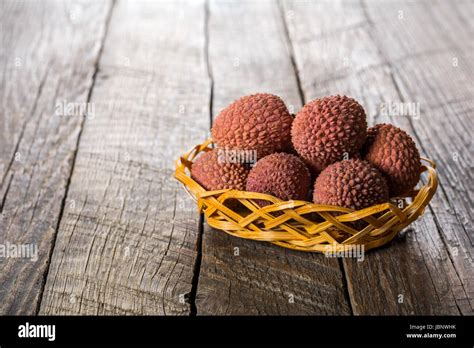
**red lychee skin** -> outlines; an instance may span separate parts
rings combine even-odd
[[[414,141],[405,131],[390,124],[380,124],[370,128],[369,129],[366,143],[361,151],[364,159],[371,163],[374,166],[386,177],[390,192],[390,197],[400,196],[414,188],[418,182],[420,177],[421,161],[419,152]]]
[[[307,194],[311,184],[311,179],[309,171],[303,161],[296,156],[286,153],[276,153],[267,156],[259,160],[250,172],[247,181],[246,190],[252,192],[257,192],[272,195],[283,200],[306,200]],[[262,204],[268,204],[266,201]]]
[[[344,159],[351,158],[358,152],[366,140],[367,128],[366,114],[363,108],[358,102],[351,98],[344,96],[337,95],[314,100],[308,103],[298,112],[292,126],[292,142],[295,149],[308,165],[313,173],[317,174],[330,164]]]
[[[191,177],[207,190],[233,189],[240,190],[245,190],[246,182],[249,170],[244,164],[224,162],[219,156],[218,149],[214,149],[201,155],[193,164],[191,168]]]
[[[256,151],[258,159],[272,153],[286,150],[291,142],[291,126],[293,119],[284,103],[280,97],[270,94],[258,94],[245,96],[237,100],[221,111],[215,120],[211,131],[213,139],[220,148]]]
[[[313,200],[315,204],[324,204],[344,207],[357,210],[372,206],[373,205],[383,203],[389,201],[388,187],[385,179],[381,173],[368,162],[358,159],[350,159],[337,162],[324,169],[315,181]]]

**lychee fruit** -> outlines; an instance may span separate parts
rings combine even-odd
[[[363,158],[369,162],[374,166],[384,175],[387,180],[391,197],[402,195],[415,187],[419,180],[420,176],[421,163],[419,152],[414,141],[405,131],[390,124],[380,124],[370,128],[369,129],[366,143],[362,150]]]
[[[311,185],[311,179],[309,171],[304,162],[296,156],[288,153],[274,153],[259,160],[256,164],[250,171],[247,181],[246,189],[247,191],[263,193],[272,195],[282,200],[305,200],[309,189]]]
[[[306,104],[297,114],[292,126],[291,132],[293,145],[297,152],[305,161],[313,172],[317,174],[330,164],[341,160],[350,158],[359,151],[366,139],[367,129],[366,115],[362,106],[355,100],[346,96],[335,95],[314,100]]]
[[[214,149],[203,154],[192,164],[191,171],[191,177],[207,190],[233,189],[240,190],[245,190],[246,181],[249,171],[248,167],[240,163],[232,163],[225,161],[225,157],[219,155],[220,149]]]
[[[384,176],[374,167],[368,162],[358,159],[350,159],[337,162],[324,169],[315,181],[313,199],[314,203],[331,205],[344,207],[356,210],[362,209],[377,204],[383,203],[389,201],[388,187]]]
[[[289,146],[291,142],[291,126],[293,119],[281,98],[275,95],[260,93],[242,97],[231,104],[220,112],[215,121],[211,130],[213,139],[218,147],[229,149],[256,151],[257,158],[261,158],[272,153],[286,150]]]

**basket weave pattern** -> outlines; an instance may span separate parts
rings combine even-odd
[[[190,177],[190,169],[193,161],[200,152],[212,150],[212,140],[209,139],[202,144],[196,146],[178,159],[176,163],[175,177],[183,184],[186,190],[197,203],[199,211],[204,213],[209,225],[236,237],[269,242],[291,249],[316,252],[326,252],[330,246],[332,251],[344,250],[356,245],[364,245],[364,249],[368,250],[386,244],[396,236],[398,232],[422,215],[438,186],[438,181],[434,162],[422,157],[423,165],[420,172],[427,172],[427,179],[420,189],[413,190],[404,197],[399,197],[398,202],[403,202],[403,207],[399,209],[399,204],[388,202],[355,211],[351,209],[335,206],[315,204],[301,200],[283,201],[271,195],[229,189],[212,191],[207,191]],[[261,207],[255,202],[262,201],[271,202],[268,206]]]

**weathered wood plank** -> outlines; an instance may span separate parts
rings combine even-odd
[[[470,80],[474,72],[474,65],[472,59],[474,52],[474,26],[472,21],[465,21],[463,15],[474,15],[474,7],[471,1],[461,1],[451,4],[441,1],[432,2],[424,1],[413,5],[403,1],[395,7],[403,9],[403,19],[384,23],[376,15],[380,10],[379,5],[367,6],[365,11],[374,26],[374,39],[385,53],[385,60],[390,61],[395,83],[402,101],[419,103],[421,108],[420,118],[412,119],[409,125],[426,154],[437,162],[440,179],[441,188],[430,206],[436,226],[431,229],[437,229],[447,247],[448,255],[456,270],[448,275],[459,308],[462,314],[474,315],[474,229],[472,225],[473,207],[474,179],[472,175],[472,136],[474,129],[471,116],[474,105],[474,86]],[[396,45],[405,45],[409,54],[402,56]],[[393,5],[387,9],[395,10]]]
[[[205,225],[203,237],[202,260],[197,292],[196,305],[198,314],[265,314],[349,314],[350,310],[345,294],[343,275],[338,261],[319,255],[292,251],[269,244],[234,238]],[[291,111],[297,110],[301,104],[295,72],[291,61],[290,50],[278,5],[275,1],[217,2],[211,1],[208,14],[209,58],[214,84],[213,113],[214,117],[226,105],[240,96],[256,92],[267,92],[279,95],[285,100]]]
[[[191,310],[188,298],[192,288],[193,269],[197,253],[195,249],[200,224],[195,205],[172,176],[176,157],[205,138],[209,130],[210,85],[205,64],[204,3],[193,1],[183,2],[178,6],[175,2],[119,1],[114,8],[91,101],[96,105],[96,118],[86,120],[52,260],[40,313],[45,314],[189,314]]]
[[[35,314],[41,295],[63,201],[84,115],[63,117],[56,107],[56,103],[86,103],[91,87],[111,2],[37,1],[1,1],[0,6],[0,99],[0,213],[0,244],[9,250],[24,245],[32,247],[33,257],[0,257],[0,314]]]
[[[451,157],[443,142],[429,141],[430,136],[436,139],[441,129],[448,132],[447,136],[456,140],[455,144],[463,142],[456,138],[469,136],[459,127],[454,133],[452,127],[444,130],[441,116],[432,116],[435,109],[440,107],[438,103],[423,104],[423,116],[426,121],[413,129],[409,118],[380,115],[380,105],[389,101],[429,101],[432,90],[421,87],[412,73],[426,69],[445,72],[439,59],[433,59],[432,49],[443,51],[446,40],[428,15],[417,9],[426,5],[415,3],[383,2],[378,9],[371,9],[373,2],[363,4],[345,1],[312,3],[285,2],[284,7],[304,92],[308,99],[330,94],[346,94],[355,97],[366,107],[371,123],[391,122],[400,126],[415,135],[423,154],[436,160]],[[473,313],[469,301],[472,297],[472,292],[467,284],[472,277],[472,268],[463,275],[453,259],[452,250],[447,250],[444,240],[447,235],[463,235],[462,222],[451,212],[437,208],[447,203],[444,185],[422,219],[413,224],[412,231],[393,243],[390,247],[368,253],[364,262],[360,263],[353,260],[344,260],[350,295],[355,314],[448,314]],[[417,65],[418,69],[405,70],[403,78],[412,80],[410,94],[401,95],[398,79],[402,76],[398,69],[411,61],[411,68]],[[441,79],[429,85],[441,94],[447,93]],[[452,78],[450,88],[461,89],[462,77]],[[446,171],[440,169],[441,182],[446,181]],[[467,114],[468,107],[458,110],[458,114]],[[401,9],[405,15],[405,21],[398,19]],[[465,249],[472,248],[468,243],[462,243]],[[432,39],[426,39],[427,27]],[[471,261],[463,254],[465,264]],[[461,55],[466,55],[465,51],[455,51]],[[319,22],[314,18],[327,18]],[[423,127],[423,137],[418,136]],[[465,176],[460,170],[457,175]],[[372,13],[368,18],[366,10]]]

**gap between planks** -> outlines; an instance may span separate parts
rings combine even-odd
[[[196,303],[196,298],[198,290],[200,272],[201,268],[202,257],[203,239],[205,219],[204,214],[200,212],[199,223],[199,229],[196,244],[196,250],[197,252],[196,259],[193,271],[193,275],[191,287],[191,291],[189,296],[190,310],[190,316],[197,316],[198,313]],[[213,103],[214,81],[209,51],[209,25],[210,15],[209,0],[206,0],[204,4],[204,58],[206,63],[207,73],[209,80],[210,86],[209,109],[209,126],[212,127],[213,117]]]
[[[73,156],[71,168],[62,200],[61,204],[60,211],[48,257],[48,264],[45,272],[42,281],[37,304],[36,305],[35,314],[39,315],[45,287],[51,264],[51,260],[55,247],[60,225],[62,219],[71,181],[72,175],[74,171],[77,155],[86,117],[83,117],[77,138],[75,150]],[[100,47],[94,65],[94,72],[92,78],[92,83],[88,92],[86,103],[90,103],[93,91],[96,81],[97,74],[99,70],[99,62],[102,55],[107,34],[116,0],[111,0],[111,5],[104,23],[104,32],[100,43]]]
[[[296,62],[293,44],[289,33],[288,24],[286,20],[285,12],[281,0],[278,0],[278,8],[281,15],[281,19],[284,30],[284,36],[286,40],[289,47],[290,57],[294,72],[298,89],[298,91],[301,101],[301,105],[304,106],[306,102],[306,98],[299,74],[299,70]],[[343,261],[340,259],[338,259],[338,263],[342,274],[342,278],[343,292],[347,302],[350,313],[350,315],[354,315],[354,305],[349,290],[348,285],[350,281],[348,277],[347,271]]]

